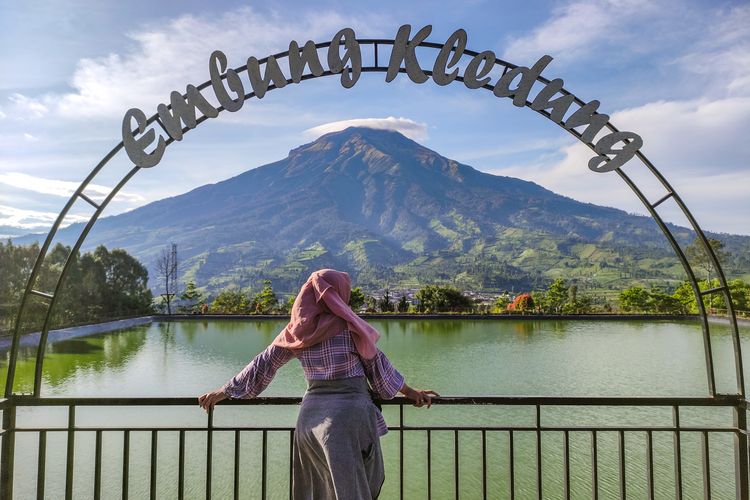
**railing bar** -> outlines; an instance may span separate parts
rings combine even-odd
[[[184,500],[184,483],[185,461],[185,430],[180,430],[179,433],[178,456],[178,500]]]
[[[3,436],[2,442],[0,462],[0,494],[3,498],[12,499],[13,495],[14,478],[15,446],[16,407],[12,401],[3,409],[2,422],[2,427],[8,434]],[[12,359],[11,363],[8,367],[9,372],[12,365]]]
[[[748,454],[750,451],[747,436],[739,433],[733,438],[735,473],[735,486],[736,498],[747,498],[750,494],[748,491],[748,473],[750,473],[750,468],[748,465]],[[747,428],[747,410],[742,407],[735,407],[733,410],[733,420],[735,427],[743,430]]]
[[[157,471],[157,462],[158,430],[152,430],[151,435],[151,449],[150,472],[150,500],[156,500]]]
[[[543,433],[558,433],[566,431],[575,432],[614,432],[622,430],[628,432],[646,432],[650,430],[656,432],[673,432],[679,429],[672,426],[622,427],[582,426],[578,427],[543,427],[539,430]],[[452,431],[456,429],[463,431],[500,431],[533,432],[537,430],[534,426],[525,427],[515,426],[504,426],[500,427],[490,426],[404,426],[403,431],[424,431],[428,430],[443,431]],[[123,432],[127,430],[139,432],[149,432],[156,430],[161,432],[196,431],[205,431],[205,427],[77,427],[76,431],[92,431],[101,430],[105,432]],[[748,431],[735,428],[693,427],[681,427],[679,431],[684,432],[700,433],[704,432],[740,434],[748,435]],[[254,431],[259,432],[264,430],[273,431],[290,431],[294,428],[286,427],[212,427],[214,432]],[[37,433],[42,431],[55,432],[67,432],[67,427],[27,427],[13,430],[16,432],[22,432]],[[397,426],[389,426],[388,430],[403,430]]]
[[[564,448],[564,478],[565,496],[565,500],[570,500],[570,456],[569,435],[569,431],[565,430],[563,434]]]
[[[74,459],[75,445],[75,406],[70,405],[68,409],[67,448],[66,459],[65,495],[65,500],[72,500],[73,480]]]
[[[211,500],[211,487],[212,465],[212,449],[213,427],[213,408],[209,408],[208,412],[207,429],[207,447],[206,456],[207,460],[206,469],[206,500]]]
[[[404,500],[404,429],[404,408],[402,404],[399,408],[399,480],[399,496],[400,500]]]
[[[292,500],[293,496],[293,465],[295,457],[294,441],[295,437],[295,430],[293,429],[289,431],[290,433],[290,441],[289,450],[290,454],[289,469],[288,471],[289,475],[288,486],[289,484],[289,500]]]
[[[32,289],[31,291],[30,289],[30,293],[37,296],[51,300],[53,299],[53,295],[49,293],[43,292],[36,290]]]
[[[710,466],[709,443],[709,437],[707,432],[703,432],[701,435],[701,452],[704,493],[704,499],[709,500],[711,499],[711,489]]]
[[[536,463],[537,473],[536,477],[537,487],[537,496],[538,500],[543,500],[542,467],[542,457],[541,424],[541,405],[535,405],[536,415]]]
[[[701,291],[700,292],[701,296],[710,294],[724,291],[726,288],[725,286],[719,286],[721,287],[717,287]]]
[[[592,500],[598,500],[598,450],[597,431],[595,430],[591,432],[591,444],[592,478]]]
[[[459,473],[459,441],[458,430],[454,430],[454,460],[455,492],[455,499],[458,500],[460,496]]]
[[[374,66],[377,68],[379,64],[378,63],[378,43],[375,43],[373,44],[374,48]]]
[[[651,205],[652,208],[655,208],[674,195],[674,192],[669,191],[666,195],[665,195]]]
[[[652,431],[647,431],[646,435],[647,449],[646,458],[647,474],[647,478],[648,496],[649,500],[654,500],[654,492],[653,449],[653,435]]]
[[[240,431],[235,429],[234,442],[234,464],[233,487],[233,494],[234,500],[239,500],[239,475],[240,453]]]
[[[618,433],[618,443],[619,465],[619,478],[620,496],[621,500],[626,500],[626,479],[625,456],[625,450],[624,431],[620,430]]]
[[[46,432],[42,430],[39,434],[38,460],[37,471],[37,499],[42,500],[44,499],[44,495],[46,474]]]
[[[262,430],[262,465],[261,476],[262,474],[261,483],[261,494],[262,500],[266,500],[267,490],[267,430]]]
[[[94,499],[99,500],[101,497],[101,483],[102,449],[102,431],[97,429],[96,433],[95,448],[95,463],[94,486]]]
[[[675,488],[676,500],[683,500],[682,474],[681,451],[680,415],[678,406],[673,406],[672,411],[673,414],[674,438],[675,475]]]
[[[481,432],[482,444],[482,484],[483,500],[487,500],[487,465],[486,442],[486,430],[483,429]]]
[[[293,467],[294,461],[294,452],[295,454],[294,445],[294,429],[289,431],[289,500],[292,500],[293,493],[292,492],[292,481],[294,477],[294,471]]]
[[[427,431],[427,488],[428,500],[432,500],[432,474],[431,451],[431,432],[432,432],[429,428]]]
[[[82,192],[78,192],[78,196],[84,200],[96,209],[98,210],[101,207],[89,197]]]
[[[515,479],[514,456],[514,443],[513,432],[511,429],[509,432],[509,476],[510,498],[511,500],[515,500]]]
[[[733,394],[722,394],[714,397],[564,397],[540,396],[444,396],[432,403],[438,405],[472,405],[532,406],[538,404],[544,406],[640,406],[656,407],[689,406],[693,407],[712,406],[732,407],[745,402],[740,396]],[[68,406],[72,404],[79,406],[195,406],[194,398],[181,397],[167,398],[150,397],[82,398],[35,397],[28,395],[14,395],[14,406]],[[219,406],[299,405],[302,397],[260,397],[251,399],[224,400]],[[383,400],[382,405],[397,406],[410,405],[411,401],[402,396],[389,400]]]
[[[129,476],[129,454],[130,434],[130,430],[125,430],[123,438],[123,463],[122,486],[122,499],[127,500],[128,496]]]

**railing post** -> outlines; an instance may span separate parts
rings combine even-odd
[[[12,396],[8,400],[8,405],[3,410],[2,427],[4,431],[2,438],[2,447],[0,461],[0,500],[11,500],[13,496],[13,476],[15,432],[16,408]]]
[[[733,407],[734,426],[738,430],[735,434],[734,440],[736,499],[747,500],[750,496],[748,480],[749,466],[748,461],[747,410],[742,402]]]

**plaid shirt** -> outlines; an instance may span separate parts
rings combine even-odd
[[[252,398],[258,396],[270,383],[278,369],[296,356],[300,361],[307,380],[330,380],[365,376],[378,396],[383,399],[392,399],[403,386],[404,378],[393,366],[385,355],[379,350],[374,358],[366,360],[359,357],[349,330],[343,332],[325,341],[308,348],[293,350],[271,345],[253,359],[245,368],[222,387],[222,391],[232,398]],[[387,427],[382,416],[378,411],[378,434],[382,436],[387,432]]]

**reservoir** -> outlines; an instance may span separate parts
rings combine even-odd
[[[602,321],[411,319],[371,320],[382,335],[378,345],[413,387],[433,389],[445,396],[708,396],[702,335],[697,321]],[[286,322],[282,320],[194,320],[171,322],[156,322],[126,330],[63,341],[47,346],[42,397],[193,397],[222,385],[268,345]],[[427,472],[427,432],[413,431],[404,437],[405,498],[438,498],[454,498],[457,489],[463,498],[482,498],[482,481],[490,498],[508,498],[509,447],[513,446],[515,498],[533,498],[536,478],[534,434],[518,431],[511,446],[508,431],[459,431],[460,447],[456,451],[453,431],[433,430],[430,436],[430,478]],[[267,498],[287,498],[289,432],[268,432],[266,437],[249,431],[241,433],[239,498],[261,498],[260,459],[268,460]],[[109,427],[205,427],[207,414],[195,407],[78,407],[75,425]],[[412,426],[525,426],[533,419],[533,407],[437,405],[429,410],[404,407],[405,424]],[[621,407],[561,407],[543,410],[545,424],[670,425],[671,408]],[[213,426],[294,427],[297,406],[218,406]],[[734,496],[734,454],[731,434],[712,434],[709,445],[711,485],[714,499]],[[568,434],[571,498],[591,498],[591,436],[583,431]],[[231,497],[235,450],[234,431],[213,431],[212,497]],[[206,462],[206,432],[186,432],[184,488],[185,498],[204,498]],[[646,498],[646,433],[628,432],[623,443],[628,498]],[[128,486],[130,498],[149,497],[150,431],[131,431]],[[24,498],[35,496],[38,433],[16,434],[15,497]],[[121,498],[123,432],[102,432],[102,498]],[[159,431],[157,498],[177,498],[177,431]],[[653,432],[655,497],[674,497],[673,437],[671,432]],[[599,498],[618,498],[617,433],[598,432]],[[74,498],[93,498],[94,432],[76,432]],[[563,433],[550,433],[542,439],[544,498],[561,498]],[[50,499],[64,491],[66,432],[47,432],[45,489]],[[685,434],[681,442],[685,498],[703,498],[700,436]],[[711,326],[718,390],[733,393],[734,368],[728,327]],[[299,363],[295,359],[280,370],[263,396],[302,396],[306,386]],[[398,498],[400,434],[394,430],[383,438],[387,477],[381,498]],[[66,427],[67,408],[25,408],[18,409],[17,421],[20,427]],[[682,413],[683,425],[731,425],[731,410],[724,408],[696,408]],[[32,392],[34,350],[22,350],[17,368],[17,392]],[[399,406],[384,406],[387,424],[397,426]],[[260,439],[268,439],[268,456],[260,457]],[[480,448],[485,447],[486,477],[482,477]],[[457,487],[454,457],[460,456]],[[8,360],[2,357],[3,377]]]

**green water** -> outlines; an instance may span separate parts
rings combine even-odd
[[[412,386],[435,389],[443,395],[706,396],[707,388],[701,329],[696,323],[657,322],[408,320],[371,321],[382,334],[379,345]],[[194,396],[223,384],[269,343],[284,324],[280,321],[191,321],[162,323],[51,344],[47,351],[42,392],[43,396]],[[205,426],[205,414],[196,408],[79,408],[76,415],[77,426]],[[429,410],[406,408],[407,425],[429,424],[519,426],[533,424],[533,407],[438,407]],[[670,409],[618,408],[557,408],[542,411],[544,424],[670,424]],[[453,432],[432,431],[432,498],[453,498],[455,488]],[[427,433],[414,431],[405,434],[405,498],[427,498]],[[459,432],[459,489],[463,498],[481,498],[481,432]],[[293,426],[297,408],[218,407],[214,425],[256,425]],[[509,439],[508,432],[486,432],[489,498],[508,497]],[[534,498],[536,477],[534,433],[514,432],[515,498]],[[733,497],[733,452],[731,436],[712,435],[710,443],[712,488],[717,499]],[[242,498],[260,498],[261,433],[242,432],[240,447],[240,489]],[[587,432],[570,433],[571,486],[574,498],[591,498],[591,437]],[[15,485],[17,499],[35,496],[37,433],[17,433]],[[157,463],[158,498],[176,497],[178,433],[165,431],[158,434]],[[233,480],[234,432],[214,432],[213,498],[229,497]],[[268,433],[269,498],[285,498],[288,479],[289,433]],[[151,433],[132,431],[129,488],[131,498],[148,497]],[[562,432],[542,434],[544,498],[562,498]],[[186,498],[203,498],[206,461],[204,432],[186,433]],[[617,433],[599,433],[598,457],[600,498],[618,497]],[[103,432],[103,482],[105,498],[118,498],[122,479],[122,432]],[[645,433],[627,433],[625,443],[628,498],[645,497]],[[75,498],[93,498],[94,432],[76,432]],[[673,443],[671,433],[653,433],[656,496],[673,497]],[[47,438],[46,497],[59,498],[64,480],[65,432],[49,432]],[[728,329],[719,325],[712,327],[718,389],[734,393],[733,365]],[[682,445],[686,498],[701,498],[700,436],[684,434]],[[283,367],[264,395],[301,396],[306,386],[298,361]],[[382,498],[395,498],[398,492],[399,434],[393,431],[383,438],[387,475]],[[66,408],[38,410],[19,409],[18,426],[66,426]],[[683,413],[683,426],[705,422],[732,424],[728,410],[696,410]],[[23,351],[17,370],[17,392],[31,392],[33,372],[32,350]],[[394,426],[398,423],[397,409],[385,407],[386,420]]]

